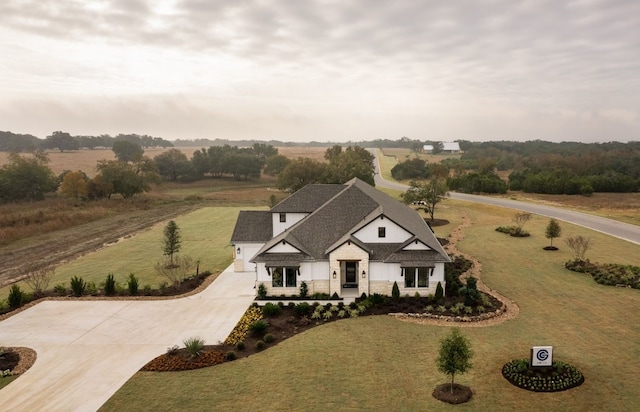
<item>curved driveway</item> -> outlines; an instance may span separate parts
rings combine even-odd
[[[450,192],[450,197],[454,199],[481,203],[525,211],[536,214],[550,217],[588,228],[640,245],[640,226],[632,225],[609,219],[561,208],[507,199],[467,194],[462,193]],[[375,157],[376,161],[375,168],[376,166],[375,182],[377,186],[405,191],[409,186],[398,183],[387,181],[381,177],[380,172],[379,161],[376,149],[368,149]]]
[[[224,272],[203,292],[188,297],[170,300],[142,301],[125,300],[117,301],[44,301],[20,313],[0,322],[0,345],[30,347],[38,353],[36,363],[25,373],[0,391],[0,406],[3,411],[95,411],[107,400],[134,374],[149,361],[173,345],[183,346],[183,340],[190,337],[202,337],[208,345],[224,341],[255,297],[254,285],[255,273],[234,273],[231,266]]]

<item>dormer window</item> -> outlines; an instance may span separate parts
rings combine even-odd
[[[286,213],[280,213],[279,216],[279,220],[281,223],[285,223],[286,221]]]
[[[385,238],[386,236],[386,228],[384,227],[378,227],[378,237],[381,238]]]

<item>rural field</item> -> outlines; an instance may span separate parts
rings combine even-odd
[[[455,407],[464,410],[525,410],[574,411],[597,410],[625,411],[635,409],[640,390],[636,383],[636,366],[640,351],[640,331],[631,320],[640,307],[640,295],[637,290],[597,285],[590,277],[565,270],[562,263],[572,258],[562,239],[579,234],[593,239],[587,258],[602,263],[638,264],[639,246],[562,222],[562,237],[554,242],[561,250],[552,253],[541,249],[550,243],[543,235],[548,219],[536,216],[524,226],[532,237],[516,239],[494,231],[497,226],[510,225],[514,211],[447,199],[437,207],[436,218],[450,220],[448,225],[435,228],[437,236],[446,238],[467,214],[472,222],[458,248],[481,260],[483,282],[519,304],[519,317],[496,326],[463,328],[475,351],[474,366],[470,373],[457,377],[455,381],[472,387],[475,396],[470,403]],[[434,361],[439,343],[450,328],[407,323],[383,315],[343,320],[320,326],[248,358],[210,368],[186,372],[163,373],[139,372],[105,404],[102,410],[227,410],[248,409],[271,410],[451,410],[450,406],[431,398],[433,387],[448,380],[436,370]],[[69,249],[82,234],[96,239],[58,265],[52,285],[80,276],[99,285],[111,271],[121,284],[130,272],[155,289],[163,280],[152,269],[161,258],[162,227],[173,218],[183,230],[183,253],[201,261],[200,270],[219,271],[231,263],[232,251],[228,243],[239,209],[267,208],[273,195],[278,200],[285,196],[273,188],[275,180],[267,176],[258,181],[211,179],[200,182],[163,184],[129,206],[126,202],[85,223],[37,235],[31,234],[0,247],[3,259],[27,260],[27,255],[44,257]],[[578,388],[554,394],[538,394],[514,388],[499,374],[503,364],[513,359],[527,357],[531,345],[553,345],[556,359],[578,366],[587,381]],[[607,194],[590,198],[525,196],[529,199],[633,221],[639,218],[636,194],[615,195],[615,208]],[[306,156],[310,149],[280,148],[280,152],[291,157]],[[387,176],[396,157],[386,156],[381,157],[382,175]],[[327,148],[316,148],[310,156],[320,160]],[[68,157],[68,169],[83,168]],[[13,205],[5,205],[13,213],[24,213]],[[6,297],[7,288],[0,289],[0,301]],[[383,190],[397,198],[400,192]],[[68,210],[80,207],[67,202]],[[47,215],[49,208],[35,215]],[[95,225],[95,235],[88,232]]]
[[[450,224],[436,229],[438,237],[446,236],[467,213],[473,222],[458,248],[478,258],[483,266],[482,277],[486,284],[516,302],[521,309],[517,318],[495,326],[463,329],[475,352],[474,367],[470,373],[457,377],[456,381],[472,387],[475,396],[470,403],[455,407],[464,410],[551,410],[574,411],[597,410],[625,411],[635,409],[640,389],[635,383],[637,358],[640,354],[640,332],[628,318],[640,308],[640,295],[637,290],[598,285],[588,276],[563,269],[563,263],[572,258],[569,250],[558,239],[559,251],[549,252],[542,249],[548,242],[543,233],[548,219],[535,216],[526,226],[532,237],[516,239],[494,231],[495,227],[509,223],[510,212],[499,208],[446,200],[439,213],[440,217],[450,220]],[[102,410],[204,410],[213,407],[217,410],[249,409],[270,410],[448,410],[452,408],[432,398],[430,393],[437,384],[446,382],[446,377],[437,372],[434,361],[439,342],[450,328],[407,323],[385,316],[341,320],[315,328],[248,358],[210,368],[186,372],[165,373],[139,372],[105,404]],[[541,395],[512,387],[500,374],[501,366],[512,359],[527,358],[531,345],[553,345],[555,359],[574,364],[587,378],[583,386],[564,392]],[[563,237],[584,235],[592,238],[593,247],[586,256],[593,261],[636,264],[640,247],[568,224],[562,224]]]
[[[94,150],[81,150],[61,152],[56,150],[54,151],[46,151],[50,161],[49,165],[57,176],[66,170],[81,170],[91,177],[95,176],[97,162],[101,160],[115,160],[114,152],[110,149],[96,149]],[[278,148],[280,154],[282,154],[293,159],[299,157],[308,157],[318,160],[322,160],[327,147],[301,147],[294,146],[290,147],[282,147]],[[144,153],[145,156],[152,158],[171,149],[172,148],[147,148]],[[195,151],[201,149],[196,147],[175,147],[190,159]],[[0,166],[8,162],[9,152],[0,152]]]

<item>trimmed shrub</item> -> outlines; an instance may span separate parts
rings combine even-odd
[[[308,286],[306,282],[304,281],[302,281],[300,287],[300,298],[305,299],[308,295]]]
[[[296,305],[295,304],[294,310],[295,312],[299,317],[308,316],[312,314],[314,310],[314,307],[305,302],[302,302]]]
[[[275,339],[274,335],[270,333],[268,333],[264,335],[263,339],[265,343],[272,343]]]
[[[281,307],[278,305],[272,303],[268,303],[262,308],[262,312],[265,317],[276,317],[280,315],[282,311]]]
[[[369,299],[371,303],[375,306],[381,305],[385,303],[387,298],[383,295],[378,293],[374,293],[369,296]]]
[[[104,286],[104,292],[106,296],[112,296],[116,294],[116,282],[112,273],[109,273],[106,278]]]
[[[367,298],[367,296],[365,292],[363,292],[360,297],[361,300],[366,300]]]
[[[265,285],[263,284],[265,283],[259,283],[257,293],[258,299],[265,299],[267,295],[267,290]]]
[[[235,346],[237,350],[241,351],[245,350],[246,346],[245,342],[243,341],[239,341]]]
[[[400,298],[400,293],[399,288],[397,282],[394,281],[394,283],[392,289],[392,298],[396,300]]]
[[[81,278],[77,276],[74,276],[70,281],[72,292],[74,296],[79,297],[83,295],[86,287],[86,285],[85,281]]]
[[[227,351],[225,355],[225,360],[228,361],[232,361],[238,358],[235,352],[233,351]]]
[[[8,297],[8,301],[9,307],[14,309],[19,307],[22,305],[24,298],[24,292],[22,292],[20,287],[16,284],[13,284],[10,290]]]
[[[334,292],[331,297],[332,300],[336,300],[340,298],[339,297],[337,293],[338,292]]]
[[[129,292],[129,294],[133,296],[138,294],[138,290],[139,284],[138,280],[133,273],[130,273],[127,283]]]
[[[259,351],[264,349],[266,345],[264,341],[260,340],[258,340],[255,345],[256,349]]]
[[[444,291],[441,282],[438,282],[436,289],[434,300],[437,302],[443,299],[444,293]]]

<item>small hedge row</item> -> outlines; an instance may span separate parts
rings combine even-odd
[[[640,266],[616,264],[606,264],[592,263],[589,261],[573,260],[565,263],[565,268],[576,272],[590,274],[597,283],[609,286],[623,286],[640,289]]]
[[[509,362],[502,367],[502,376],[513,385],[526,390],[537,392],[552,392],[563,391],[581,385],[584,381],[584,377],[581,372],[571,365],[559,361],[553,362],[553,366],[548,368],[530,368],[528,359],[517,359]]]

